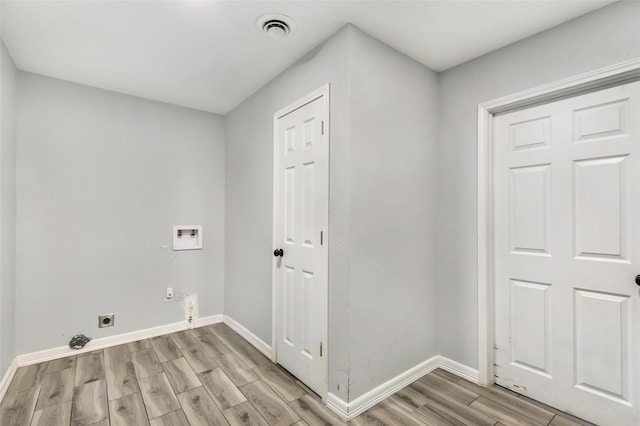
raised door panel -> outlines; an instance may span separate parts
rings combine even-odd
[[[551,201],[550,194],[550,164],[515,168],[511,168],[511,200],[510,204],[511,208],[510,219],[511,251],[523,254],[549,254],[549,242]]]
[[[527,369],[538,374],[550,376],[550,335],[551,319],[549,307],[549,295],[551,285],[548,284],[518,280],[511,280],[511,362],[518,367]]]
[[[296,244],[296,240],[295,236],[296,230],[296,173],[296,166],[292,166],[284,169],[284,198],[283,202],[284,222],[284,240],[285,244],[290,245]]]
[[[574,138],[576,142],[591,141],[613,136],[622,135],[626,133],[628,108],[628,99],[624,99],[599,105],[588,106],[574,111]]]
[[[606,397],[613,398],[625,403],[629,402],[631,372],[629,362],[629,334],[630,326],[629,297],[614,294],[578,289],[575,293],[575,357],[576,375],[575,382],[576,386],[584,390],[601,394]]]
[[[302,355],[312,360],[314,358],[315,346],[319,343],[316,341],[317,337],[314,333],[315,327],[314,322],[315,318],[313,310],[314,306],[314,289],[315,291],[314,275],[312,272],[304,271],[302,273],[302,284],[301,288],[303,299],[301,309],[301,329],[302,333],[301,340],[302,344],[300,349]]]
[[[514,151],[518,150],[549,147],[551,142],[551,117],[548,116],[511,124],[509,130],[510,132],[511,146]]]
[[[626,176],[626,156],[616,156],[612,157],[583,160],[574,162],[574,199],[575,255],[581,258],[621,261],[627,261],[628,209],[628,200]]]
[[[305,247],[312,248],[314,247],[314,242],[318,233],[316,229],[315,214],[315,197],[314,193],[315,189],[315,162],[310,162],[303,164],[302,169],[303,180],[302,185],[303,194],[302,195],[302,232],[303,244]]]
[[[282,338],[284,343],[293,348],[296,342],[295,333],[295,303],[296,299],[295,294],[296,282],[296,271],[293,267],[285,266],[284,270],[285,272],[284,283],[282,295],[282,309],[283,313],[282,318],[283,329]]]

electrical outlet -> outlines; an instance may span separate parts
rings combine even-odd
[[[115,314],[111,313],[109,314],[99,315],[98,318],[98,326],[99,328],[110,327],[114,325],[115,319]]]
[[[173,300],[174,294],[173,288],[169,287],[167,289],[166,287],[165,302],[169,302]]]

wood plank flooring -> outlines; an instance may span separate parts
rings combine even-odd
[[[0,426],[190,426],[210,425],[282,426],[346,425],[336,415],[325,407],[320,399],[283,368],[273,363],[226,325],[217,324],[24,367],[18,369],[0,406]],[[350,421],[350,425],[410,425],[565,426],[590,425],[585,422],[499,387],[483,388],[443,370],[435,370]]]

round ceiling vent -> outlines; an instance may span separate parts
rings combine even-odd
[[[256,22],[256,28],[267,36],[276,38],[288,36],[295,28],[295,22],[289,17],[285,15],[272,13],[260,16]]]

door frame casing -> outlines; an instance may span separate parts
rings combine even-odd
[[[477,181],[477,219],[478,317],[478,384],[488,386],[494,383],[495,308],[494,303],[494,237],[493,230],[494,208],[493,190],[494,183],[493,174],[494,156],[492,132],[493,117],[497,114],[516,110],[617,85],[640,79],[640,57],[593,71],[520,92],[483,103],[478,105]]]
[[[328,394],[328,356],[329,352],[328,331],[328,321],[329,317],[328,308],[329,273],[328,257],[329,247],[329,215],[330,173],[330,84],[328,83],[274,113],[273,160],[273,237],[273,244],[274,250],[277,245],[278,218],[281,213],[281,207],[278,202],[280,194],[278,184],[278,177],[279,165],[277,152],[278,148],[279,119],[299,108],[304,106],[321,97],[324,99],[323,106],[324,135],[326,139],[325,152],[327,163],[327,221],[322,225],[325,231],[324,240],[324,252],[326,271],[326,290],[323,295],[323,306],[324,318],[321,325],[322,329],[323,355],[323,388],[320,394],[324,402]],[[272,361],[277,364],[277,300],[276,295],[277,273],[277,262],[274,257],[272,265]]]

